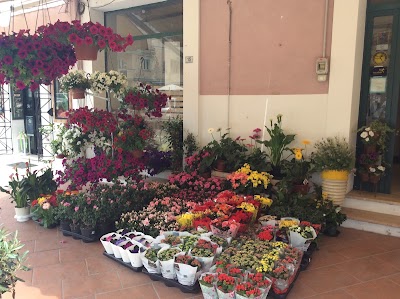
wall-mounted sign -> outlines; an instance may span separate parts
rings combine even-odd
[[[371,77],[370,82],[370,93],[385,93],[386,91],[386,77]]]
[[[371,69],[370,75],[373,77],[380,76],[382,77],[387,76],[387,67],[380,66],[376,66]]]

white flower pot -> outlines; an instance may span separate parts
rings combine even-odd
[[[187,264],[175,263],[175,269],[177,278],[179,283],[183,285],[189,286],[193,286],[197,280],[199,276],[200,272],[198,272],[198,267],[193,267]]]
[[[30,212],[30,206],[26,206],[28,207],[19,208],[15,207],[15,214],[14,218],[18,221],[16,222],[24,222],[28,221],[31,217]]]
[[[140,251],[142,249],[140,248],[145,248],[145,247],[138,243],[134,241],[131,243],[135,244],[130,247],[126,249],[130,262],[132,266],[138,268],[143,266],[143,262],[142,259],[144,254],[145,253]],[[139,252],[138,253],[134,253],[130,252],[135,246],[139,246]]]
[[[114,254],[114,253],[111,246],[111,242],[109,241],[107,241],[107,237],[108,237],[114,234],[115,235],[116,235],[113,239],[122,237],[120,236],[122,235],[116,234],[112,232],[102,236],[100,239],[101,242],[104,248],[108,255],[109,254]]]
[[[95,157],[96,156],[95,153],[94,145],[90,145],[85,148],[85,155],[86,159],[91,159]]]
[[[335,205],[341,206],[344,201],[346,193],[347,195],[348,171],[323,171],[321,177],[322,175],[322,191],[328,195],[328,199],[332,200]]]

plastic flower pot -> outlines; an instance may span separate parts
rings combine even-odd
[[[78,61],[79,60],[89,60],[94,61],[92,60],[97,60],[97,54],[99,50],[99,48],[97,45],[91,44],[93,45],[88,45],[84,44],[80,45],[74,44],[75,51],[75,55]]]
[[[15,207],[15,217],[14,217],[17,221],[18,222],[25,222],[29,220],[31,216],[30,213],[30,208],[28,205],[27,207],[19,208]]]
[[[143,263],[142,258],[146,249],[145,247],[138,243],[134,241],[131,242],[134,244],[126,249],[129,260],[132,266],[138,268],[143,266]]]
[[[322,191],[328,194],[328,199],[332,200],[334,204],[340,206],[343,204],[347,190],[348,177],[349,173],[348,171],[323,171],[321,175],[322,177]]]
[[[100,240],[107,254],[114,254],[114,253],[111,246],[111,242],[109,242],[113,239],[116,239],[121,237],[121,235],[114,233],[110,233],[103,235],[100,239]]]

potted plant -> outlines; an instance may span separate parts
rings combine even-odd
[[[217,129],[217,132],[219,132],[220,136],[219,140],[216,140],[213,135],[214,129],[210,128],[208,131],[214,139],[203,148],[207,151],[211,153],[211,156],[214,161],[213,162],[214,168],[219,171],[225,172],[229,172],[233,171],[239,167],[244,161],[245,153],[247,150],[245,146],[239,143],[239,139],[232,139],[229,135],[229,127],[223,135],[221,132],[221,128]]]
[[[171,151],[171,156],[172,170],[178,172],[182,171],[183,163],[184,148],[183,129],[183,121],[182,117],[178,116],[174,118],[170,118],[162,124],[162,129],[166,134],[165,138],[170,151]]]
[[[303,153],[304,148],[295,148],[291,150],[295,156],[290,161],[286,160],[282,162],[282,172],[285,176],[285,180],[287,180],[292,186],[292,191],[300,193],[304,195],[308,193],[310,189],[309,181],[315,169],[312,159],[307,159]]]
[[[57,200],[56,195],[45,195],[31,202],[31,207],[32,215],[36,218],[43,227],[48,228],[52,228],[56,227],[57,223],[56,215],[57,213]]]
[[[28,30],[21,30],[8,35],[3,32],[0,36],[0,60],[1,64],[0,71],[0,84],[10,83],[14,83],[17,88],[22,90],[29,86],[32,91],[37,89],[41,83],[48,85],[54,80],[67,73],[70,67],[76,63],[73,47],[69,44],[63,44],[56,40],[44,36],[36,35],[31,35]]]
[[[251,282],[243,282],[236,285],[235,290],[236,297],[237,299],[250,298],[261,298],[262,293],[260,289],[252,284]]]
[[[354,165],[354,153],[349,144],[344,138],[334,137],[327,137],[329,138],[323,139],[315,144],[315,148],[316,150],[313,156],[313,159],[318,170],[322,171],[322,184],[323,192],[327,193],[329,198],[336,204],[340,205],[343,203],[347,189],[348,176]]]
[[[143,83],[139,83],[139,86],[137,87],[127,89],[121,100],[121,109],[132,109],[136,112],[144,111],[147,116],[159,117],[163,116],[162,115],[161,109],[165,107],[170,96],[168,96],[157,89],[154,90],[150,85],[144,85]]]
[[[15,299],[15,286],[17,281],[24,281],[17,277],[17,272],[22,270],[23,271],[27,271],[30,269],[23,265],[26,260],[27,252],[22,253],[21,250],[24,245],[20,243],[17,237],[17,231],[13,236],[9,233],[2,227],[0,230],[0,267],[1,271],[0,280],[0,299],[4,293],[8,292],[12,292],[12,298]]]
[[[256,139],[256,142],[263,144],[267,150],[267,155],[271,164],[272,168],[271,174],[277,179],[282,179],[281,166],[281,162],[285,159],[284,154],[286,152],[290,152],[289,144],[293,142],[295,138],[295,134],[285,134],[282,128],[282,115],[278,113],[277,118],[277,122],[273,123],[270,119],[270,127],[265,126],[269,135],[269,140],[265,140],[261,141]]]
[[[236,282],[234,277],[232,277],[227,274],[223,273],[219,273],[216,278],[216,284],[218,296],[218,298],[224,299],[225,298],[234,298],[234,293]]]
[[[365,153],[377,152],[384,153],[386,150],[386,144],[390,133],[395,131],[382,120],[378,119],[374,120],[367,125],[362,127],[358,130],[360,139],[364,145],[364,149]]]
[[[125,94],[128,81],[125,75],[113,70],[108,71],[110,72],[101,72],[97,71],[90,75],[90,80],[92,91],[95,93],[100,93],[104,91],[114,93],[118,98]]]
[[[42,37],[51,39],[52,41],[56,41],[65,45],[69,45],[73,44],[77,59],[88,60],[97,60],[97,52],[106,49],[108,49],[114,52],[123,52],[128,46],[133,44],[133,39],[131,35],[129,35],[125,38],[113,32],[112,28],[104,26],[97,22],[97,23],[90,22],[82,23],[78,20],[75,20],[70,23],[68,22],[58,21],[53,24],[49,24],[39,27],[37,30],[38,35]]]
[[[60,90],[66,92],[70,92],[73,99],[85,99],[85,90],[90,88],[91,86],[89,78],[89,74],[82,70],[70,70],[66,75],[62,76],[59,80],[60,86]]]
[[[5,189],[0,186],[0,191],[4,192],[10,195],[12,203],[15,203],[15,211],[16,217],[15,217],[18,222],[24,222],[29,220],[30,216],[30,207],[28,201],[28,191],[29,187],[26,182],[26,178],[19,175],[17,167],[15,167],[15,172],[10,176],[9,187],[11,189]]]

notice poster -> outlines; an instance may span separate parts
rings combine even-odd
[[[370,93],[385,93],[386,91],[386,77],[374,77],[370,78]]]

